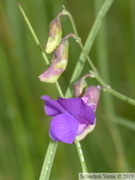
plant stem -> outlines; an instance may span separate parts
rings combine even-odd
[[[83,173],[87,173],[87,171],[88,173],[87,168],[83,154],[83,153],[80,142],[79,141],[77,136],[75,139],[75,142],[78,153],[82,167]]]
[[[107,88],[107,92],[108,92],[112,94],[118,98],[124,101],[129,103],[130,104],[131,104],[135,106],[135,100],[131,98],[130,98],[127,96],[122,94],[111,88]]]
[[[133,105],[135,105],[135,100],[124,95],[120,93],[113,89],[108,85],[106,83],[99,73],[97,69],[88,55],[89,51],[90,51],[95,38],[98,32],[104,17],[109,9],[114,0],[106,0],[102,6],[101,9],[98,14],[94,24],[90,32],[86,42],[83,48],[83,45],[79,36],[75,25],[74,20],[72,16],[68,11],[64,9],[63,11],[63,15],[67,15],[69,18],[71,22],[75,36],[76,36],[76,40],[79,44],[82,50],[82,52],[77,63],[73,72],[73,74],[71,78],[70,83],[65,94],[66,97],[70,97],[72,94],[71,89],[70,91],[70,86],[79,76],[81,73],[84,66],[85,59],[87,59],[87,60],[90,65],[92,69],[96,79],[101,85],[105,87],[104,90],[112,94],[120,99],[129,103]],[[90,42],[92,43],[89,43]]]
[[[55,84],[55,85],[57,89],[60,96],[63,97],[64,97],[63,93],[59,84],[57,80]]]
[[[50,175],[51,169],[53,162],[53,161],[56,151],[58,143],[58,142],[50,140],[50,142],[46,153],[44,161],[41,172],[39,180],[48,180]]]
[[[106,0],[103,4],[98,14],[90,32],[88,36],[85,44],[83,50],[80,55],[74,70],[70,81],[70,85],[77,79],[80,75],[83,69],[84,64],[86,59],[86,54],[89,54],[90,51],[96,36],[100,28],[104,17],[108,11],[113,2],[113,0]],[[74,21],[72,16],[69,12],[64,9],[64,10],[63,14],[68,15],[69,18],[71,22],[73,29],[74,32],[76,36],[77,41],[82,49],[83,45],[82,46],[81,39],[79,37]],[[69,96],[70,94],[70,86],[67,89],[66,94],[66,96]],[[89,63],[93,66],[93,64],[91,60]],[[95,67],[94,66],[95,72],[97,71]],[[84,51],[86,52],[84,55]]]
[[[98,68],[102,75],[106,80],[109,84],[110,80],[109,73],[108,50],[106,32],[107,31],[106,26],[106,17],[104,20],[105,22],[98,35],[97,34],[96,45],[97,54],[98,64]],[[126,163],[126,158],[125,158],[123,145],[121,140],[121,136],[119,131],[118,126],[110,121],[105,121],[107,125],[112,138],[112,140],[115,151],[116,154],[115,159],[116,166],[118,171],[124,171],[124,167]],[[115,114],[115,110],[113,101],[112,96],[109,96],[111,95],[105,93],[104,95],[103,93],[103,100],[104,106],[106,110],[109,114]],[[102,2],[103,1],[95,1],[94,4],[95,14],[97,13]],[[108,119],[110,118],[108,117],[107,117]]]
[[[27,17],[23,9],[20,4],[19,2],[18,5],[18,6],[23,16],[25,21],[28,26],[31,33],[36,43],[39,48],[44,60],[45,60],[46,63],[48,66],[49,62],[42,48],[36,35]]]

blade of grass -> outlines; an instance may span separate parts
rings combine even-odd
[[[43,59],[44,59],[46,64],[47,64],[48,66],[49,62],[46,55],[45,54],[42,48],[36,35],[27,17],[26,16],[26,15],[21,6],[19,2],[18,5],[18,6],[25,20],[26,24],[27,24],[32,35],[37,45],[38,46],[41,53],[43,57]]]
[[[58,144],[58,142],[55,142],[53,141],[51,139],[46,153],[44,161],[41,172],[39,179],[40,180],[45,180],[49,179],[50,174],[52,165],[53,164],[53,160],[55,155]]]
[[[110,118],[108,119],[115,123],[119,125],[123,126],[131,130],[135,131],[135,122],[132,121],[128,119],[114,115],[107,114],[107,116]]]
[[[98,34],[96,43],[97,47],[97,51],[98,67],[104,79],[105,77],[107,81],[110,82],[109,75],[108,57],[107,50],[107,42],[106,33],[107,35],[106,29],[105,22],[104,25],[100,30],[99,34]],[[113,143],[115,148],[116,156],[116,160],[115,160],[118,170],[118,171],[122,171],[125,169],[126,159],[123,151],[123,147],[119,131],[116,125],[112,123],[110,123],[109,126],[110,132],[112,136]],[[104,103],[104,105],[107,112],[111,114],[115,114],[115,111],[113,101],[111,96],[106,94],[105,93],[103,97]],[[101,2],[99,1],[94,1],[95,12],[97,13],[99,11],[99,7],[101,4]],[[119,158],[119,162],[118,160]]]

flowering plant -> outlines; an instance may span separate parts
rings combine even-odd
[[[45,49],[47,53],[53,53],[52,62],[49,66],[46,71],[39,76],[40,81],[50,83],[55,83],[59,94],[58,100],[52,100],[49,96],[45,95],[40,98],[44,100],[44,109],[47,116],[51,116],[52,118],[50,122],[49,133],[52,140],[50,141],[47,152],[42,171],[41,170],[40,180],[46,179],[47,180],[49,177],[53,160],[56,150],[58,141],[70,144],[75,142],[79,156],[83,173],[87,172],[87,169],[79,140],[81,140],[90,132],[94,129],[96,122],[95,113],[97,106],[101,89],[116,96],[117,97],[135,106],[135,100],[128,97],[119,93],[110,87],[103,79],[99,73],[97,69],[88,55],[88,53],[99,29],[102,19],[111,5],[114,0],[106,0],[103,5],[91,32],[92,32],[88,38],[91,45],[86,42],[84,47],[77,32],[75,24],[72,15],[64,8],[62,12],[50,23],[50,29],[48,41]],[[81,48],[82,52],[80,56],[72,76],[70,83],[71,85],[74,81],[73,90],[72,92],[69,85],[64,96],[60,86],[57,81],[58,79],[66,69],[68,61],[68,47],[69,45],[67,39],[71,35],[68,35],[62,38],[62,32],[60,18],[61,15],[65,15],[69,17],[73,28],[74,34],[72,35]],[[80,75],[86,58],[92,70],[77,81]],[[40,44],[20,4],[19,7],[27,23],[38,46]],[[101,86],[88,86],[84,79],[87,77],[91,77],[96,79]],[[49,62],[45,53],[41,49],[43,57],[48,66]],[[73,93],[75,97],[71,97]]]

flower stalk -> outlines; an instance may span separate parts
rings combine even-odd
[[[80,142],[79,141],[78,137],[76,137],[75,140],[76,147],[78,152],[79,157],[82,167],[82,169],[83,173],[87,173],[88,172],[85,160],[81,146]]]
[[[114,0],[105,0],[105,1],[102,6],[98,13],[94,23],[87,38],[86,42],[83,49],[84,49],[86,53],[82,52],[81,53],[77,62],[71,78],[69,85],[70,85],[78,79],[83,69],[84,64],[86,59],[86,55],[89,54],[90,51],[96,36],[102,24],[103,20],[103,19],[111,6]],[[73,29],[74,32],[76,36],[76,40],[77,39],[80,41],[77,41],[82,49],[83,46],[81,42],[81,39],[80,39],[76,28],[75,23],[71,14],[64,9],[64,13],[67,14],[71,22]],[[66,93],[66,95],[67,97],[73,94],[71,94],[70,86],[68,86]],[[96,69],[94,66],[94,71],[97,75]]]
[[[44,161],[41,172],[39,179],[40,180],[48,180],[50,175],[51,169],[53,162],[53,161],[56,151],[58,144],[58,142],[50,140],[50,142],[46,153]]]

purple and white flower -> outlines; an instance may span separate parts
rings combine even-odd
[[[75,137],[81,135],[89,125],[93,125],[95,120],[95,116],[94,111],[91,107],[84,103],[84,102],[80,97],[78,98],[67,98],[69,99],[58,97],[58,100],[53,100],[49,97],[46,95],[45,95],[40,98],[44,100],[44,109],[47,116],[51,116],[52,118],[50,122],[49,135],[54,141],[58,141],[70,144],[74,142]]]

